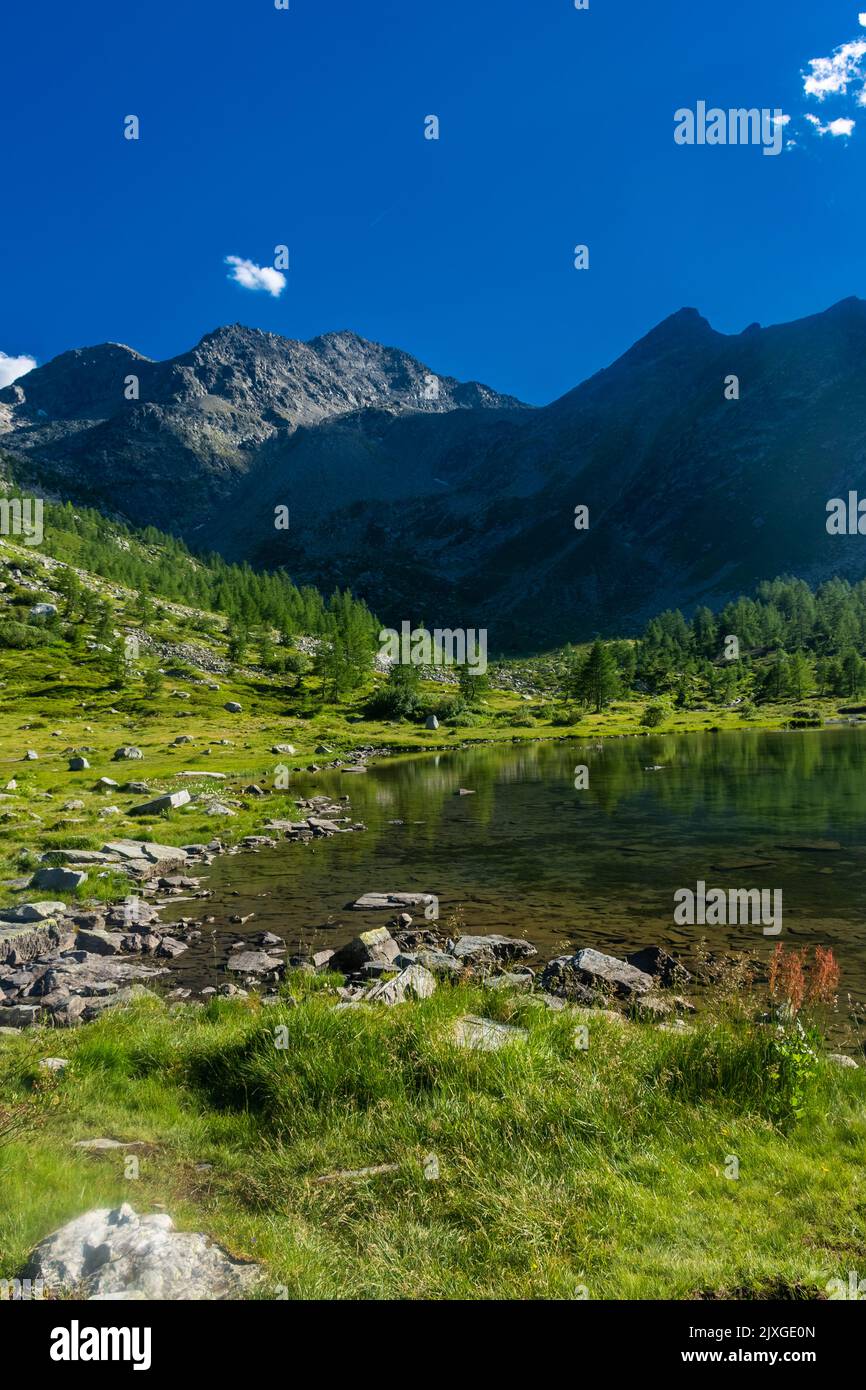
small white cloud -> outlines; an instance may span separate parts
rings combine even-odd
[[[0,388],[7,386],[34,369],[37,365],[35,359],[29,356],[9,356],[0,350]]]
[[[229,255],[225,257],[225,263],[232,267],[229,277],[245,288],[256,291],[265,291],[277,298],[286,287],[286,276],[272,267],[262,267],[247,259]]]
[[[866,27],[866,12],[861,12],[858,17],[860,25]]]
[[[822,123],[818,117],[810,113],[806,113],[806,120],[811,123],[818,134],[822,135],[829,134],[836,137],[843,136],[847,137],[851,135],[855,126],[854,120],[847,118],[837,118],[827,123]]]

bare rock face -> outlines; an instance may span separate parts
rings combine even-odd
[[[86,1299],[209,1300],[239,1299],[259,1278],[258,1266],[236,1260],[201,1233],[177,1232],[168,1214],[138,1215],[128,1203],[117,1209],[94,1209],[71,1221],[44,1239],[30,1255],[25,1277],[41,1279],[50,1293],[71,1292]]]

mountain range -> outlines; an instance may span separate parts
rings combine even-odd
[[[268,567],[284,566],[297,583],[351,587],[387,622],[488,629],[490,652],[535,651],[595,634],[634,633],[648,616],[668,606],[717,605],[781,572],[816,581],[838,572],[856,580],[866,575],[866,540],[826,533],[827,502],[857,489],[866,498],[866,301],[850,297],[825,312],[787,324],[722,335],[690,307],[664,320],[614,363],[548,406],[532,407],[486,386],[438,375],[408,354],[341,331],[303,343],[234,324],[208,334],[188,353],[159,363],[117,343],[65,352],[0,391],[0,445],[36,487],[144,526],[150,524],[178,534],[194,548]],[[577,506],[589,508],[589,529],[574,529]]]

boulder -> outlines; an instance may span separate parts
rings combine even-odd
[[[120,945],[117,937],[103,931],[79,929],[76,934],[75,945],[76,949],[99,955],[112,956],[120,953]]]
[[[129,815],[154,815],[177,808],[192,801],[189,793],[185,788],[175,792],[162,795],[140,805],[130,808]]]
[[[379,982],[372,987],[364,997],[366,1001],[391,1005],[404,1002],[408,998],[425,999],[431,996],[436,988],[436,982],[432,974],[421,965],[413,964],[403,970],[391,980]]]
[[[425,721],[425,728],[428,730],[437,730],[439,727],[439,721],[435,714],[431,714]]]
[[[242,706],[239,702],[233,701],[226,701],[223,707],[226,711],[233,714],[237,714],[242,712]]]
[[[87,1299],[136,1299],[160,1301],[221,1301],[240,1298],[259,1278],[257,1266],[236,1260],[201,1233],[177,1232],[168,1214],[139,1215],[126,1202],[117,1209],[94,1209],[71,1221],[44,1239],[32,1252],[24,1275],[42,1280],[49,1289],[70,1291]]]
[[[657,984],[667,987],[689,983],[691,974],[670,954],[660,947],[652,946],[626,956],[626,962],[644,973],[653,976]]]
[[[67,768],[71,771],[80,771],[89,769],[90,765],[88,759],[82,756],[77,756],[69,759]]]
[[[493,934],[485,936],[469,935],[462,936],[450,947],[450,952],[461,964],[473,967],[488,966],[498,962],[509,961],[531,957],[537,954],[536,948],[525,940]]]
[[[87,871],[61,867],[45,867],[37,870],[30,881],[29,887],[37,888],[73,891],[87,881]]]
[[[143,755],[142,751],[138,748],[133,746],[122,746],[114,751],[112,756],[114,761],[142,759]]]
[[[283,754],[291,756],[295,756],[295,747],[290,744],[277,744],[270,749],[271,753],[279,755]]]
[[[392,963],[400,953],[399,945],[391,936],[386,927],[381,927],[363,933],[335,951],[330,963],[330,968],[341,973],[352,973],[361,969],[369,962]]]
[[[588,948],[579,951],[567,961],[577,981],[592,989],[605,989],[626,997],[634,997],[652,990],[656,983],[652,976],[623,960],[592,949]],[[557,993],[546,983],[542,976],[542,987]]]

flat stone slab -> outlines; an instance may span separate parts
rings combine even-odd
[[[363,895],[350,906],[356,910],[389,910],[425,907],[436,902],[436,897],[428,893],[399,892],[383,893],[372,892]]]
[[[235,973],[244,974],[263,974],[282,969],[284,963],[263,951],[250,951],[240,950],[232,953],[226,965],[226,969]]]
[[[66,1224],[38,1244],[29,1258],[24,1277],[40,1278],[51,1291],[68,1290],[88,1300],[124,1298],[163,1301],[220,1301],[240,1298],[261,1276],[257,1265],[236,1260],[201,1233],[178,1232],[168,1214],[139,1215],[126,1202],[120,1208],[91,1210]]]
[[[66,912],[67,906],[64,902],[53,900],[41,900],[36,902],[20,904],[14,907],[0,910],[0,922],[7,922],[15,924],[26,923],[35,923],[48,921]]]
[[[62,867],[45,867],[37,870],[30,881],[30,887],[37,888],[73,891],[86,882],[88,876],[86,871]]]
[[[151,815],[160,814],[164,811],[176,809],[191,802],[190,794],[185,788],[178,791],[161,795],[149,801],[129,809],[128,815]]]
[[[156,842],[129,840],[118,840],[104,844],[103,851],[121,859],[134,860],[143,859],[153,863],[169,862],[175,860],[184,861],[188,856],[187,851],[181,848],[164,845]]]
[[[479,1016],[467,1015],[457,1020],[454,1029],[453,1037],[458,1046],[475,1050],[495,1051],[511,1043],[525,1042],[528,1036],[527,1030],[516,1026],[496,1022]]]

